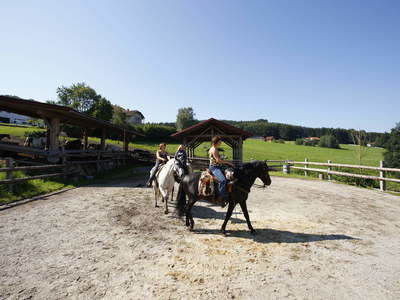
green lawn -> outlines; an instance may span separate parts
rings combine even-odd
[[[324,162],[330,160],[337,163],[359,164],[357,156],[357,146],[341,145],[341,149],[335,149],[297,145],[293,143],[287,143],[283,144],[277,143],[271,143],[253,139],[249,139],[244,142],[244,160],[249,160],[253,159],[260,160],[290,160],[303,161],[307,157],[309,161]],[[383,159],[383,153],[384,149],[364,147],[362,149],[364,155],[360,164],[366,165],[377,166],[379,165],[379,161]],[[157,143],[136,143],[132,146],[156,151],[157,147]],[[196,156],[206,156],[209,143],[204,143],[196,149]],[[174,153],[178,145],[177,143],[167,144],[167,152]],[[227,145],[223,145],[224,153],[229,159],[232,158],[232,151]]]

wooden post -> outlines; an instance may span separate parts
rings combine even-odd
[[[66,167],[67,161],[67,155],[66,157],[64,146],[62,148],[62,152],[61,161],[63,165],[66,165],[63,168],[63,178],[66,179],[67,177],[67,165]]]
[[[327,176],[329,181],[331,181],[331,176],[329,173]],[[331,167],[329,165],[327,169],[329,171],[331,171]],[[332,163],[332,161],[330,160],[326,161],[329,163]]]
[[[303,167],[308,168],[308,163],[307,165],[308,160],[309,159],[305,158],[305,162],[307,162],[303,165],[306,165]],[[304,176],[308,176],[308,172],[305,170],[304,172]]]
[[[100,163],[101,155],[101,151],[100,149],[97,153],[96,166],[96,173],[99,173],[100,171]]]
[[[123,138],[124,142],[124,150],[126,153],[129,149],[129,139],[127,135],[126,136],[126,131],[124,130]]]
[[[106,130],[104,129],[102,129],[102,134],[101,139],[100,150],[103,151],[105,150],[105,146],[106,134]]]
[[[59,142],[60,124],[60,120],[56,118],[51,118],[49,121],[49,150],[59,150]]]
[[[9,168],[13,169],[14,167],[14,160],[11,158],[7,158],[5,159],[6,163],[6,167]],[[13,170],[11,170],[6,172],[6,179],[14,179],[13,172]],[[9,184],[9,192],[12,193],[13,193],[13,184]]]
[[[283,173],[286,174],[290,174],[290,165],[288,164],[284,164],[283,167]]]
[[[88,129],[84,129],[83,137],[84,141],[84,150],[87,150],[88,148]]]
[[[379,181],[380,185],[380,191],[385,191],[386,189],[386,181],[382,180]],[[379,177],[382,178],[386,177],[385,176],[385,171],[380,171],[379,173]],[[380,167],[383,168],[384,166],[384,161],[380,161]]]
[[[323,173],[319,173],[319,179],[322,180],[324,179],[324,174]]]

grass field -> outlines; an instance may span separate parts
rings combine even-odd
[[[325,162],[328,160],[338,163],[359,164],[359,160],[357,158],[357,147],[349,145],[341,145],[341,149],[335,149],[297,145],[293,143],[287,143],[283,144],[277,143],[270,143],[253,139],[249,139],[244,142],[244,160],[249,160],[253,159],[260,160],[293,160],[304,161],[305,157],[310,161]],[[379,165],[379,161],[383,159],[383,153],[384,149],[378,148],[363,147],[364,156],[362,159],[361,164],[366,165],[377,166]],[[133,146],[155,151],[157,148],[157,143],[134,143]],[[208,143],[204,143],[196,149],[196,156],[206,156],[209,145]],[[174,153],[179,144],[174,143],[167,145],[167,151],[170,153]],[[228,158],[232,158],[232,150],[227,146],[223,144],[224,153]]]

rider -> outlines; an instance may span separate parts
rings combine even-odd
[[[166,145],[165,143],[161,143],[159,146],[159,150],[157,150],[156,155],[156,162],[155,166],[151,169],[150,173],[150,177],[146,185],[149,187],[151,187],[153,181],[160,166],[166,163],[169,159],[168,153],[165,151],[166,147]]]
[[[183,144],[179,146],[174,156],[176,168],[177,169],[179,178],[182,179],[183,177],[184,176],[188,174],[187,158],[187,154],[185,150],[185,144],[184,146]]]
[[[228,201],[227,184],[227,180],[224,175],[222,168],[223,165],[227,165],[233,167],[235,166],[230,162],[221,159],[218,148],[221,145],[222,139],[220,136],[214,136],[212,139],[212,145],[209,150],[209,154],[210,164],[209,169],[218,180],[218,185],[219,199],[217,199],[225,205]]]

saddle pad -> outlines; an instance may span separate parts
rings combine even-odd
[[[199,193],[199,195],[207,197],[210,196],[214,195],[214,179],[212,175],[209,171],[203,171],[201,174],[198,187]]]

